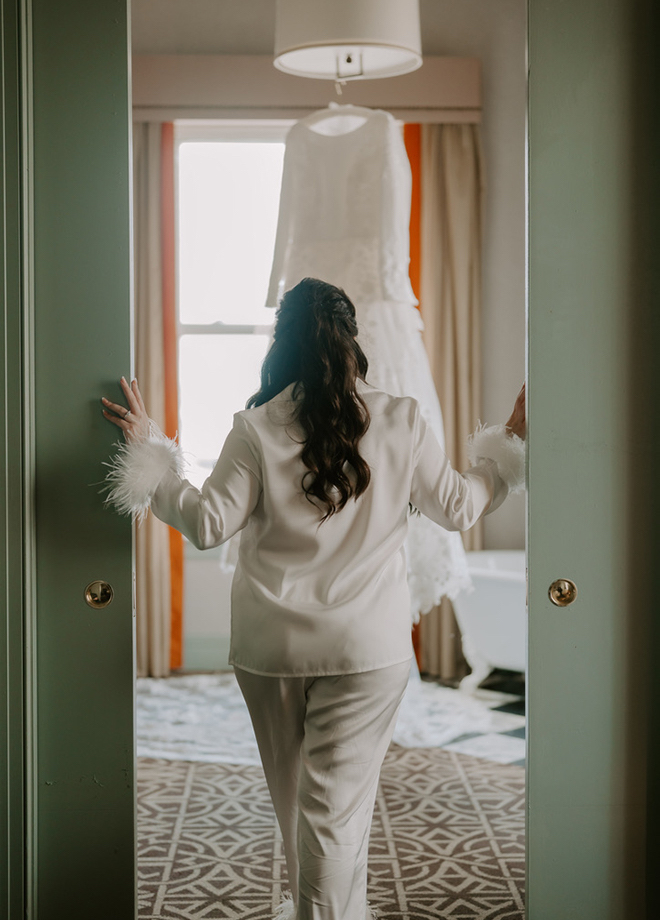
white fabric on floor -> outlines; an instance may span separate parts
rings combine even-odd
[[[168,759],[259,765],[260,760],[247,709],[233,672],[218,674],[179,676],[162,679],[141,678],[137,682],[137,756]],[[421,680],[415,667],[402,703],[393,740],[403,747],[453,747],[452,742],[460,745],[461,752],[501,762],[516,762],[524,757],[524,740],[507,736],[503,744],[501,733],[525,727],[525,716],[497,711],[493,708],[519,698],[499,692],[480,690],[473,696]],[[468,733],[478,737],[459,741]]]

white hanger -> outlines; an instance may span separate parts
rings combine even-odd
[[[320,125],[335,120],[339,120],[344,130],[321,130],[316,133],[338,135],[350,133],[360,127],[374,114],[374,110],[367,107],[330,102],[327,108],[315,112],[301,120],[305,125],[313,130],[315,125]]]
[[[303,121],[308,124],[313,124],[328,118],[336,117],[344,114],[351,115],[359,115],[365,118],[369,117],[373,114],[374,110],[367,107],[348,104],[340,104],[331,100],[327,108],[319,110],[305,117]]]

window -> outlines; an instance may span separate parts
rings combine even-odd
[[[259,368],[267,349],[275,312],[264,306],[273,255],[279,203],[285,135],[290,123],[209,123],[179,122],[176,127],[177,157],[179,429],[181,446],[191,459],[190,480],[198,486],[208,476],[232,423],[233,413],[245,407],[247,398],[259,388]]]

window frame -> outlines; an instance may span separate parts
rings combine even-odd
[[[256,120],[236,119],[212,120],[183,119],[174,121],[174,159],[176,251],[176,323],[175,327],[176,345],[177,379],[180,388],[180,345],[182,336],[193,335],[271,335],[274,323],[274,310],[272,324],[238,324],[219,321],[211,323],[181,323],[180,318],[179,253],[179,153],[181,144],[190,142],[201,143],[233,142],[240,143],[284,143],[290,127],[295,123],[295,119],[260,119]],[[179,430],[182,430],[179,397]],[[213,458],[197,458],[202,463],[208,462]]]
[[[175,217],[178,241],[179,217],[178,213],[179,193],[179,149],[182,143],[193,142],[240,142],[245,143],[284,142],[288,131],[295,121],[283,119],[253,120],[229,119],[217,121],[187,119],[174,122],[175,200]],[[219,321],[209,324],[185,324],[180,322],[178,274],[178,245],[176,255],[177,263],[176,320],[177,360],[179,339],[182,335],[193,334],[221,334],[225,335],[238,334],[270,334],[273,324],[229,324]]]

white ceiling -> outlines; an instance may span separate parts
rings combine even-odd
[[[132,15],[133,49],[135,53],[184,54],[271,54],[274,42],[274,21],[275,0],[132,0]],[[421,0],[420,7],[423,51],[427,54],[454,54],[443,39],[443,23],[448,7],[457,6],[457,0]]]

